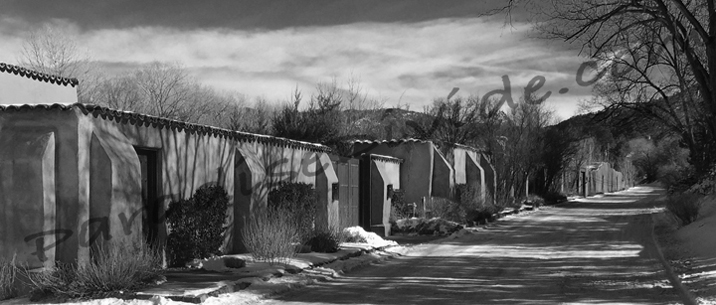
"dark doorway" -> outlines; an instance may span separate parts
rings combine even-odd
[[[161,223],[158,195],[158,186],[159,166],[158,151],[149,149],[135,148],[140,161],[141,173],[142,203],[143,207],[142,224],[142,231],[146,241],[151,245],[157,242],[159,224]]]
[[[580,183],[581,181],[580,189],[583,196],[586,197],[588,196],[588,177],[586,172],[580,172],[581,176]]]

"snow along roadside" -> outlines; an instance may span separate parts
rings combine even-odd
[[[686,305],[697,305],[696,297],[693,294],[682,282],[675,272],[672,266],[666,259],[659,243],[657,239],[656,228],[657,219],[655,215],[659,215],[665,213],[665,210],[660,213],[651,213],[651,223],[652,227],[651,234],[652,241],[656,249],[658,258],[663,266],[666,272],[668,278],[672,285],[678,292],[682,299]]]

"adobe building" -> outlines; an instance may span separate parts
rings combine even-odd
[[[392,199],[394,191],[401,189],[401,181],[400,179],[402,159],[387,156],[372,154],[363,154],[361,161],[361,176],[363,196],[367,202],[361,206],[361,222],[366,231],[374,232],[379,235],[384,237],[390,235],[391,229],[391,225],[389,220],[392,207]]]
[[[13,87],[17,78],[26,78],[39,83],[33,91],[64,92],[77,85],[76,80],[50,78],[5,65],[0,78],[4,106],[0,105],[0,226],[0,256],[7,257],[17,254],[18,263],[26,263],[31,267],[50,267],[56,262],[89,262],[92,245],[102,241],[115,242],[125,240],[161,241],[169,234],[163,216],[170,202],[190,197],[200,186],[217,183],[227,190],[231,203],[227,214],[228,228],[222,251],[229,253],[244,251],[239,234],[244,222],[251,212],[266,205],[268,192],[280,181],[303,182],[315,185],[318,201],[317,225],[335,225],[339,222],[338,201],[332,194],[337,177],[328,153],[330,149],[322,145],[234,131],[91,105],[78,104],[69,99],[55,99],[53,104],[38,103],[40,94],[25,94],[14,92],[28,90],[25,86]]]
[[[620,191],[625,189],[630,186],[624,179],[624,174],[618,171],[614,170],[608,162],[597,162],[592,164],[583,166],[580,170],[579,183],[579,194],[585,197],[592,196],[596,194],[602,194]]]
[[[430,196],[448,198],[453,198],[452,190],[454,186],[454,170],[449,162],[432,142],[413,139],[405,139],[403,140],[381,141],[355,141],[353,147],[353,155],[372,154],[387,156],[403,160],[400,170],[400,184],[405,194],[405,201],[409,203],[420,203]]]
[[[448,150],[446,157],[450,160],[454,170],[455,185],[465,184],[473,187],[479,190],[483,201],[487,201],[495,196],[496,192],[497,180],[494,167],[487,153],[483,150],[468,146],[455,143],[453,148]]]

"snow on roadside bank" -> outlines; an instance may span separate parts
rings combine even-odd
[[[655,217],[660,244],[666,257],[684,285],[696,295],[699,304],[716,304],[716,233],[716,197],[711,197],[710,200],[705,200],[701,208],[699,218],[695,222],[680,228],[677,220],[666,212]]]

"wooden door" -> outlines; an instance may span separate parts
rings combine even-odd
[[[338,192],[340,224],[342,227],[359,226],[359,161],[355,159],[336,157],[332,159],[338,180]]]
[[[359,189],[360,191],[359,169],[359,159],[350,159],[347,164],[348,170],[349,181],[348,190],[348,200],[350,220],[350,226],[356,226],[360,225],[359,221],[360,213],[359,209],[360,203],[360,197]]]

